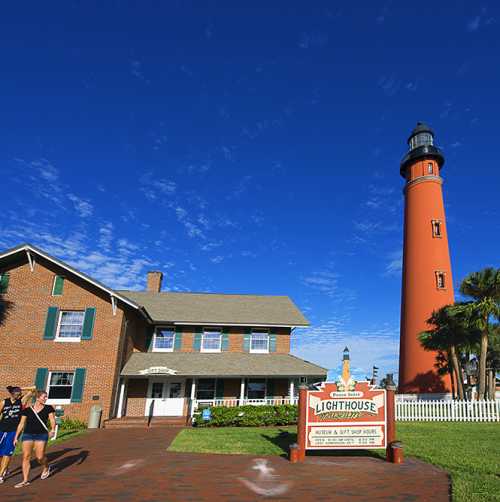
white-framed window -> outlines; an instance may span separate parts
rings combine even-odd
[[[196,398],[199,400],[210,400],[215,399],[216,387],[216,379],[200,379],[197,381]]]
[[[433,174],[434,170],[433,167],[433,163],[429,162],[427,168],[428,174]]]
[[[269,335],[268,331],[264,330],[252,330],[251,336],[250,347],[250,353],[269,353]]]
[[[170,328],[160,328],[155,331],[154,335],[153,346],[153,351],[160,352],[171,352],[174,350],[175,336],[175,331]]]
[[[432,227],[433,237],[439,238],[442,237],[441,222],[440,220],[432,220]]]
[[[57,341],[72,342],[79,342],[81,338],[85,313],[84,311],[63,311],[65,310],[59,312],[59,317],[55,340]]]
[[[221,338],[222,338],[220,329],[205,329],[202,335],[201,352],[221,352]]]
[[[47,383],[48,404],[67,404],[71,402],[71,398],[74,379],[74,372],[49,372]]]
[[[249,379],[247,382],[247,399],[266,399],[266,389],[267,391],[266,379]]]
[[[436,285],[437,289],[446,289],[446,275],[445,273],[441,271],[437,271],[436,274]]]

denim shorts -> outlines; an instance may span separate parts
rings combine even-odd
[[[47,442],[48,440],[48,433],[33,434],[27,433],[23,433],[22,437],[22,441],[42,441]]]

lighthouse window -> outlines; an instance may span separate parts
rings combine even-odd
[[[441,221],[437,220],[433,220],[432,223],[433,238],[434,237],[438,237],[438,238],[442,237],[441,226]]]
[[[428,163],[428,174],[433,174],[433,165],[432,163]]]
[[[443,272],[436,272],[436,285],[438,289],[445,289],[445,273]]]

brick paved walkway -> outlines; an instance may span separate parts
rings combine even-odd
[[[401,466],[394,465],[369,457],[308,457],[305,464],[291,464],[284,458],[267,456],[260,458],[244,455],[225,455],[170,453],[165,450],[180,429],[100,430],[77,437],[54,447],[49,450],[49,458],[58,471],[45,481],[39,479],[40,467],[35,467],[31,472],[32,485],[23,489],[14,489],[13,485],[21,479],[17,472],[20,462],[19,456],[13,460],[14,475],[0,486],[0,500],[32,501],[36,500],[121,501],[153,501],[164,502],[187,501],[232,501],[243,502],[260,500],[264,497],[274,501],[424,501],[449,501],[449,480],[445,472],[430,465],[411,459]]]

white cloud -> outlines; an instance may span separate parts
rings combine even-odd
[[[354,333],[343,329],[342,322],[331,320],[321,325],[307,329],[297,331],[292,338],[292,353],[307,360],[329,369],[333,369],[332,373],[337,377],[340,367],[343,351],[346,346],[349,348],[352,371],[356,378],[363,378],[371,373],[373,364],[379,368],[379,376],[383,377],[386,373],[397,373],[399,346],[399,332],[397,328],[384,325]]]
[[[388,262],[385,267],[384,276],[401,276],[402,270],[403,252],[401,248],[393,252],[388,254]]]
[[[68,196],[69,200],[73,203],[75,210],[79,213],[80,217],[85,218],[91,216],[93,213],[93,208],[92,204],[85,200],[75,195],[75,194],[70,193],[66,196]]]

